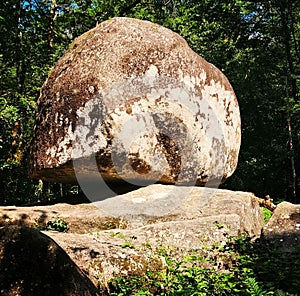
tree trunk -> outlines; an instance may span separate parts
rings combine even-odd
[[[297,196],[297,175],[295,165],[295,160],[294,153],[295,155],[294,149],[292,133],[291,119],[289,113],[287,117],[287,122],[289,138],[289,148],[291,156],[290,156],[292,175],[292,194],[293,202],[296,202]]]
[[[281,24],[284,43],[286,63],[286,78],[285,85],[286,89],[287,109],[287,125],[288,131],[290,156],[292,176],[292,198],[295,203],[297,199],[298,187],[298,180],[296,167],[295,163],[295,147],[293,137],[293,132],[294,126],[293,121],[293,117],[291,113],[291,107],[290,98],[294,104],[298,102],[297,82],[296,83],[295,67],[292,54],[291,43],[292,34],[294,30],[293,25],[294,25],[292,17],[293,12],[292,7],[288,0],[280,2],[279,10],[280,14],[280,20]]]
[[[54,45],[54,40],[53,42],[55,32],[54,27],[54,21],[56,17],[56,0],[51,0],[50,8],[49,12],[49,16],[48,33],[48,43],[49,59],[51,62],[52,58],[53,51]]]
[[[21,56],[22,38],[23,38],[21,29],[21,0],[20,0],[16,2],[16,15],[15,22],[16,30],[16,34],[15,39],[16,37],[15,50],[15,58],[16,76],[16,80],[17,88],[21,90],[23,89],[24,85],[24,80],[25,76],[21,74],[25,71],[22,71],[21,60]]]

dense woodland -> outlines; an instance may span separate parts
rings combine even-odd
[[[72,199],[78,190],[73,186],[62,184],[53,184],[29,179],[27,173],[27,164],[30,141],[34,123],[35,104],[39,96],[39,91],[50,70],[75,38],[103,21],[116,16],[125,16],[153,21],[171,29],[185,38],[193,50],[223,71],[233,86],[239,101],[242,121],[242,142],[238,168],[232,177],[222,186],[234,190],[250,191],[261,197],[268,194],[277,201],[287,200],[296,203],[300,203],[300,100],[299,96],[300,82],[300,0],[239,1],[233,0],[218,1],[214,0],[107,0],[1,0],[0,5],[0,181],[0,204],[26,204],[41,201],[56,201]]]

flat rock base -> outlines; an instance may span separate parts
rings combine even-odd
[[[99,277],[105,281],[117,275],[139,274],[148,269],[161,270],[165,265],[164,260],[159,254],[160,248],[166,248],[177,256],[183,256],[186,252],[203,250],[203,246],[208,246],[214,244],[225,244],[229,236],[234,236],[246,233],[253,237],[258,237],[263,227],[263,216],[253,194],[249,193],[199,187],[179,187],[163,185],[153,185],[97,203],[76,205],[62,204],[47,206],[23,207],[0,207],[0,225],[16,224],[25,225],[42,229],[49,221],[59,218],[67,222],[70,230],[66,233],[48,231],[44,232],[58,243],[68,254],[89,276],[96,283]],[[108,213],[113,211],[114,215]]]

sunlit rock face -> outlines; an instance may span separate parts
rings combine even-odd
[[[77,172],[89,179],[98,178],[99,174],[106,180],[121,180],[147,182],[159,182],[169,184],[196,185],[216,180],[222,182],[233,173],[237,165],[241,134],[239,106],[232,87],[224,74],[213,65],[207,62],[193,51],[182,37],[168,29],[151,22],[128,18],[114,18],[101,24],[77,38],[56,65],[43,85],[37,106],[36,123],[31,148],[30,175],[35,178],[58,182],[76,182]]]

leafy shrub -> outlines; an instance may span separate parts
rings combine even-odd
[[[54,220],[48,221],[46,225],[45,230],[51,231],[66,232],[68,231],[68,223],[63,220],[59,218],[57,218]]]
[[[162,271],[154,271],[148,270],[144,275],[140,276],[119,277],[112,279],[109,283],[109,295],[117,296],[128,295],[204,295],[240,295],[259,296],[272,295],[279,296],[283,295],[288,296],[297,295],[300,290],[300,261],[299,254],[289,255],[280,255],[273,244],[263,238],[257,240],[253,242],[250,237],[243,235],[238,237],[230,238],[225,247],[221,247],[217,250],[219,255],[230,255],[231,261],[226,268],[220,269],[216,268],[220,257],[214,256],[207,258],[196,256],[189,256],[180,262],[169,257],[166,252],[162,252],[167,264],[166,270]]]
[[[263,213],[264,218],[264,222],[267,222],[271,217],[273,213],[272,211],[266,208],[263,207],[261,208]]]

